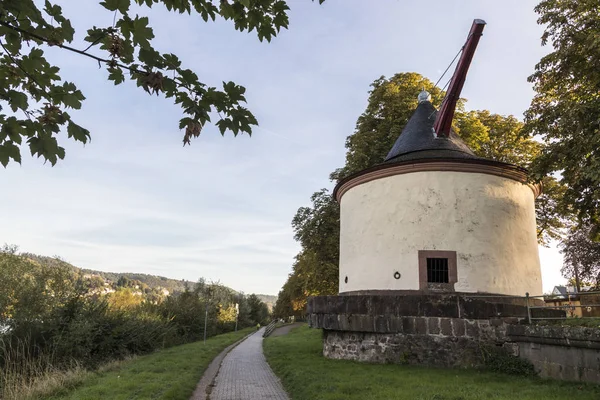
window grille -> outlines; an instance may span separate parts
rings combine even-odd
[[[427,258],[427,283],[449,283],[449,277],[448,258]]]

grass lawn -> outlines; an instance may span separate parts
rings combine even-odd
[[[188,400],[193,392],[204,371],[215,357],[229,345],[255,330],[255,328],[248,328],[234,333],[220,335],[207,339],[206,345],[201,341],[165,349],[149,355],[138,357],[120,364],[116,367],[104,372],[93,373],[74,389],[59,392],[46,399],[59,400],[88,400],[101,399],[122,400],[145,399]]]
[[[264,343],[264,350],[268,361],[275,373],[280,377],[285,388],[294,400],[374,399],[391,400],[475,400],[483,399],[508,400],[600,400],[600,386],[569,383],[513,376],[475,370],[457,369],[439,369],[400,365],[389,365],[366,364],[350,361],[325,359],[322,355],[321,331],[303,326],[293,330],[288,335],[267,338]]]

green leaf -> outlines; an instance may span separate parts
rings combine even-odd
[[[179,73],[181,77],[184,82],[190,84],[194,83],[198,81],[198,76],[192,71],[188,69],[184,69],[186,70],[179,70]]]
[[[73,41],[73,36],[74,38],[75,31],[71,24],[70,20],[66,20],[61,23],[61,30],[64,40],[70,43]]]
[[[125,79],[124,75],[121,69],[117,67],[118,68],[115,68],[109,69],[109,74],[108,79],[114,82],[115,85],[122,83]]]
[[[130,0],[106,0],[100,3],[100,5],[101,5],[105,8],[111,11],[115,11],[117,10],[122,14],[126,14],[130,6]]]
[[[138,55],[138,59],[148,67],[148,69],[159,68],[163,68],[164,61],[162,57],[159,52],[150,47],[141,48]]]
[[[80,109],[81,107],[81,102],[75,94],[65,94],[62,99],[63,104],[68,107],[70,107],[74,109]]]
[[[183,129],[187,127],[189,123],[193,123],[194,121],[193,119],[188,117],[185,117],[181,119],[180,118],[179,129]]]
[[[5,168],[10,160],[11,158],[18,163],[21,163],[21,158],[20,151],[18,146],[11,142],[6,142],[0,146],[0,162]]]
[[[15,116],[10,116],[2,125],[1,131],[5,137],[7,136],[12,141],[18,144],[22,143],[21,142],[21,137],[23,133],[23,128]]]
[[[64,149],[58,146],[57,139],[50,134],[46,133],[39,133],[39,134],[28,139],[28,142],[32,156],[43,157],[46,161],[50,161],[53,166],[57,163],[57,157],[64,156]]]
[[[90,136],[90,132],[86,129],[82,127],[71,121],[69,121],[67,128],[68,138],[72,138],[85,144],[89,140]]]
[[[5,46],[8,51],[13,54],[18,54],[21,49],[22,43],[23,42],[21,36],[16,32],[7,30],[7,31],[4,35],[4,37],[6,41]]]
[[[163,81],[163,90],[167,98],[169,97],[173,97],[177,92],[177,87],[176,83],[173,79],[166,77],[165,77]]]
[[[154,38],[154,36],[152,28],[148,27],[148,18],[144,17],[140,18],[136,16],[136,17],[133,21],[133,25],[132,38],[133,42],[141,47],[150,47],[150,40]]]
[[[106,34],[106,30],[98,28],[95,26],[87,30],[87,36],[83,39],[86,41],[91,43],[95,42],[105,35]]]
[[[65,156],[65,150],[64,148],[59,146],[56,153],[59,159],[63,160]]]
[[[169,54],[164,54],[163,56],[166,66],[167,69],[172,70],[180,67],[181,66],[181,62],[177,56],[173,54],[167,53]]]
[[[45,0],[44,11],[53,18],[59,22],[61,22],[60,20],[62,17],[62,8],[58,5],[53,5],[47,0]]]
[[[27,95],[24,93],[13,90],[7,92],[8,101],[14,113],[19,109],[23,110],[27,110],[28,106]]]
[[[85,98],[82,93],[82,92],[78,90],[74,84],[70,82],[64,82],[61,90],[53,91],[57,94],[56,99],[61,102],[67,107],[70,107],[74,109],[81,109],[81,103]]]

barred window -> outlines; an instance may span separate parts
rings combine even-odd
[[[449,283],[449,273],[448,258],[427,258],[427,283]]]

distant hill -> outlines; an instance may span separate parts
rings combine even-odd
[[[105,282],[111,285],[117,285],[119,281],[123,282],[123,278],[127,278],[130,281],[138,282],[151,288],[156,289],[165,289],[172,293],[184,292],[186,283],[191,288],[196,283],[189,281],[172,279],[160,276],[140,273],[116,273],[99,271],[77,267],[57,257],[50,257],[27,253],[23,253],[24,256],[39,263],[51,266],[56,265],[61,265],[66,266],[75,271],[79,271],[83,274],[102,278]]]
[[[88,269],[81,269],[81,273],[93,275],[102,277],[105,281],[118,282],[123,278],[127,278],[132,281],[138,281],[152,288],[162,288],[166,289],[171,293],[179,293],[185,290],[186,282],[189,288],[193,288],[195,282],[184,280],[177,280],[155,275],[136,273],[117,273],[97,271]]]
[[[257,294],[257,297],[268,306],[270,312],[272,311],[275,304],[277,300],[278,296],[261,294]]]
[[[106,272],[87,269],[77,267],[57,257],[50,257],[27,253],[22,254],[30,259],[39,263],[51,266],[56,265],[66,266],[76,272],[80,271],[82,274],[101,278],[106,286],[110,286],[114,288],[125,285],[132,286],[136,285],[153,289],[158,292],[161,289],[166,289],[171,294],[184,292],[186,285],[191,288],[194,286],[195,282],[184,280],[178,280],[154,275],[139,273],[122,273]],[[271,311],[277,299],[277,296],[261,294],[256,295],[267,305]]]

